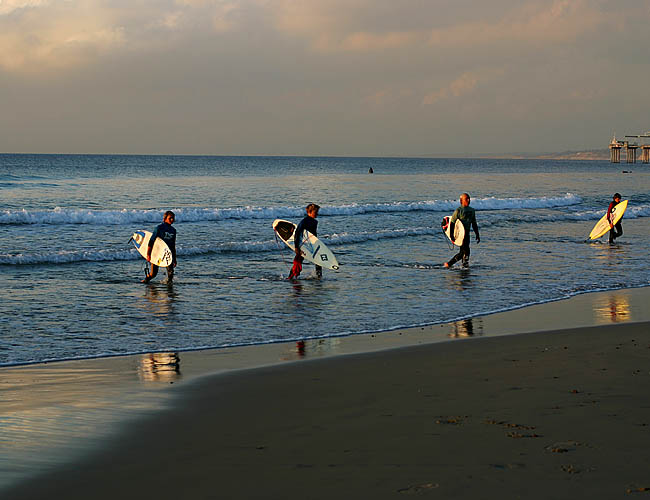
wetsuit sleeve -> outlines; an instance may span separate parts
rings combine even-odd
[[[153,246],[157,237],[159,237],[160,229],[160,225],[154,229],[154,230],[150,239],[148,243],[148,247],[150,250]]]
[[[169,246],[172,253],[172,256],[173,262],[176,262],[176,232],[174,232],[174,236],[172,244],[170,245]]]
[[[450,227],[450,233],[448,234],[454,235],[455,228],[455,224],[458,219],[459,211],[458,207],[454,212],[451,218],[449,223]]]
[[[472,217],[471,224],[474,232],[477,239],[480,239],[477,221],[475,212],[473,212]]]

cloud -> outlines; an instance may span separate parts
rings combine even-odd
[[[67,1],[49,1],[14,2],[0,18],[0,68],[11,71],[21,71],[32,72],[50,68],[62,68],[81,63],[112,47],[121,46],[125,41],[125,33],[123,27],[112,22],[112,17],[100,9],[83,7]]]
[[[380,54],[389,50],[409,58],[408,50],[426,52],[440,59],[448,53],[469,50],[517,50],[512,44],[547,44],[569,42],[613,23],[599,0],[498,0],[487,6],[466,0],[434,0],[427,2],[397,2],[390,0],[143,0],[136,2],[121,0],[1,0],[0,5],[0,69],[32,72],[86,64],[102,54],[108,55],[120,50],[145,53],[201,36],[219,43],[218,36],[255,37],[263,33],[270,44],[274,37],[292,41],[304,40],[303,50],[325,54]],[[625,13],[617,11],[618,24]]]
[[[36,7],[47,5],[51,3],[51,0],[4,0],[0,2],[0,16],[9,14],[17,10]]]
[[[90,63],[102,56],[110,56],[118,51],[145,53],[172,45],[182,39],[190,39],[199,32],[216,34],[233,30],[236,22],[236,12],[247,3],[243,0],[146,0],[134,3],[123,0],[0,0],[0,69],[13,72],[36,73],[65,69]]]
[[[435,29],[431,31],[428,43],[435,47],[455,47],[480,46],[485,44],[520,43],[540,42],[545,44],[552,43],[570,42],[585,34],[595,32],[610,22],[610,17],[596,7],[598,3],[591,0],[553,0],[555,1],[528,2],[508,12],[495,22],[482,22],[460,23],[445,29]]]
[[[404,88],[398,89],[386,88],[374,92],[363,99],[364,104],[377,108],[383,108],[394,105],[399,105],[408,99],[410,99],[415,95],[415,91],[410,88]]]
[[[269,12],[273,17],[276,28],[287,36],[303,38],[308,40],[312,49],[321,52],[365,52],[407,47],[415,43],[425,41],[425,32],[409,25],[414,21],[408,21],[408,13],[412,12],[407,5],[389,0],[357,0],[352,2],[343,0],[330,0],[326,2],[318,0],[277,0],[269,3],[274,7]]]
[[[594,32],[606,25],[612,26],[612,18],[603,9],[600,0],[530,0],[523,2],[500,1],[494,4],[491,12],[481,11],[484,15],[477,19],[472,13],[478,6],[465,7],[453,6],[442,0],[409,4],[379,0],[357,0],[353,2],[338,0],[278,0],[272,3],[277,28],[286,34],[307,39],[314,50],[325,52],[363,52],[422,46],[454,48],[511,42],[535,42],[552,43],[572,41],[585,34]],[[444,17],[443,11],[455,12],[453,16]],[[617,17],[625,14],[619,11]]]
[[[448,85],[448,86],[428,94],[423,98],[422,103],[424,105],[433,105],[440,101],[452,98],[456,98],[472,92],[476,89],[478,82],[476,75],[470,72],[463,74]]]

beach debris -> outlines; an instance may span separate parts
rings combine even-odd
[[[435,422],[436,424],[449,425],[460,425],[464,423],[464,420],[469,416],[440,416]]]
[[[558,442],[545,447],[545,450],[551,453],[567,453],[575,450],[578,446],[584,446],[580,443],[575,441],[565,441],[563,442]]]
[[[490,425],[495,425],[514,430],[506,434],[507,437],[518,439],[523,438],[536,438],[543,437],[542,435],[535,433],[523,433],[517,431],[530,431],[536,429],[535,426],[519,424],[506,421],[500,421],[492,419],[489,419],[484,421],[485,424]]]
[[[490,464],[491,467],[498,469],[511,469],[509,470],[525,468],[526,466],[525,464],[521,463],[509,463],[507,464]]]
[[[544,436],[535,433],[529,434],[525,434],[513,431],[508,433],[505,436],[516,439],[527,438],[539,438]]]
[[[403,494],[416,494],[427,491],[433,489],[439,488],[439,483],[427,483],[419,485],[409,486],[405,488],[398,489],[397,492]]]
[[[569,474],[577,474],[581,472],[582,471],[575,466],[571,464],[567,464],[569,465],[562,465],[560,469]]]
[[[500,421],[489,419],[484,422],[485,424],[492,425],[498,425],[507,428],[511,428],[525,430],[533,430],[537,427],[520,424],[517,424],[506,421]]]
[[[628,494],[637,493],[641,493],[646,492],[644,493],[650,492],[650,487],[634,487],[626,489],[626,493]]]

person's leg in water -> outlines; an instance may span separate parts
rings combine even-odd
[[[470,252],[469,245],[469,235],[470,234],[466,233],[462,244],[460,247],[459,252],[455,255],[447,262],[444,265],[445,268],[449,268],[453,266],[457,261],[462,260],[464,265],[468,265]]]
[[[158,271],[158,266],[152,264],[151,266],[151,270],[150,274],[146,276],[144,280],[142,280],[142,283],[148,283],[157,275]]]
[[[315,267],[317,277],[320,278],[322,278],[322,267],[317,265]]]
[[[620,237],[623,233],[621,222],[620,221],[615,225],[613,226],[609,233],[609,243],[613,243],[616,238]]]
[[[465,251],[462,257],[462,266],[466,268],[469,267],[470,251],[469,240],[469,236],[467,236],[461,248],[461,251]]]
[[[174,266],[172,265],[168,266],[167,267],[167,283],[172,283],[174,275]]]

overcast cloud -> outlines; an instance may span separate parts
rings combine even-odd
[[[650,131],[648,107],[650,75],[650,3],[646,0],[491,0],[137,0],[0,0],[0,152],[352,155],[466,155],[604,148],[614,132],[620,135]]]

